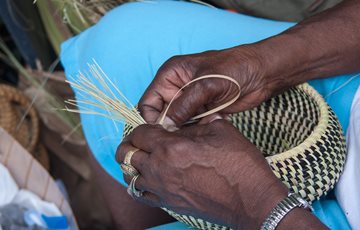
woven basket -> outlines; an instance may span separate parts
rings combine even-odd
[[[240,132],[260,149],[268,162],[275,175],[293,192],[297,193],[305,199],[310,202],[318,199],[332,189],[339,178],[344,166],[346,155],[345,139],[340,125],[334,113],[319,94],[312,87],[307,84],[302,84],[283,93],[263,103],[259,106],[251,110],[231,115],[231,120],[234,126],[238,128]],[[228,227],[222,226],[189,216],[184,215],[180,215],[170,210],[164,209],[171,215],[178,220],[196,228],[203,229],[229,229]],[[128,135],[131,132],[132,128],[125,125],[124,135]]]
[[[0,84],[0,104],[2,109],[0,111],[0,126],[14,137],[27,151],[31,152],[38,161],[48,170],[50,165],[48,155],[46,150],[39,142],[39,119],[36,111],[34,107],[30,106],[30,102],[28,98],[19,90],[11,86],[3,84]],[[27,114],[24,118],[22,115],[26,113]]]

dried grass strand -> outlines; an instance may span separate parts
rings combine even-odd
[[[71,86],[77,89],[85,95],[92,97],[96,101],[84,100],[67,100],[66,103],[80,108],[81,110],[66,108],[67,111],[88,114],[100,115],[111,119],[125,123],[129,123],[135,127],[146,123],[134,106],[130,102],[121,92],[109,78],[96,62],[93,62],[96,64],[88,64],[91,76],[101,85],[102,89],[98,87],[88,79],[84,73],[79,72],[77,80],[73,78],[69,81],[67,81]],[[86,104],[107,112],[107,114],[94,111],[85,106]],[[111,86],[115,89],[116,93],[109,87]]]
[[[219,106],[201,114],[197,115],[190,119],[191,120],[197,120],[204,117],[208,116],[222,110],[227,107],[234,103],[240,96],[241,94],[241,88],[238,82],[232,78],[224,75],[213,74],[211,75],[205,75],[190,81],[180,88],[170,101],[161,118],[159,122],[162,125],[164,121],[168,111],[171,105],[181,91],[187,87],[195,82],[205,79],[215,78],[222,79],[230,81],[235,84],[238,88],[238,92],[232,99],[225,103]]]
[[[77,79],[73,78],[66,81],[68,83],[74,88],[78,89],[78,96],[85,98],[89,96],[94,100],[86,100],[79,99],[75,100],[69,99],[65,103],[72,106],[75,106],[79,109],[74,109],[65,107],[65,111],[86,114],[99,115],[110,119],[114,122],[115,121],[121,122],[125,124],[127,123],[134,127],[134,128],[142,124],[147,124],[136,108],[110,79],[95,60],[93,60],[93,64],[88,63],[89,73],[84,73],[80,71],[77,76]],[[238,93],[229,101],[215,108],[191,118],[191,120],[196,120],[217,112],[233,104],[240,96],[241,92],[241,88],[238,82],[232,78],[224,75],[213,74],[199,77],[189,82],[179,89],[177,93],[173,97],[166,108],[159,122],[162,125],[170,107],[181,91],[190,85],[198,81],[206,79],[215,78],[227,80],[236,85],[238,89]],[[100,87],[96,86],[89,77],[90,76],[99,83]],[[90,108],[92,107],[107,112],[99,112]]]

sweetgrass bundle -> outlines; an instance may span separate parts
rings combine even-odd
[[[80,109],[71,109],[66,107],[67,112],[71,112],[87,114],[100,115],[115,121],[121,122],[134,128],[146,122],[141,116],[137,109],[116,86],[104,72],[94,59],[93,62],[88,64],[89,72],[86,74],[80,71],[76,78],[65,81],[84,95],[93,100],[75,100],[71,99],[66,101],[66,103],[72,106],[76,106]],[[207,75],[194,79],[186,84],[175,94],[165,110],[158,124],[163,124],[167,112],[173,101],[182,90],[193,83],[204,79],[217,78],[228,80],[235,84],[239,90],[237,95],[229,101],[218,107],[196,116],[191,119],[196,120],[217,112],[227,107],[236,101],[240,95],[240,85],[233,79],[227,76],[221,75]],[[88,107],[88,106],[92,106],[97,108],[104,112],[98,112]],[[90,79],[94,79],[96,83],[91,81]],[[99,84],[101,88],[96,85]]]
[[[243,112],[231,114],[230,118],[234,126],[262,152],[274,174],[288,187],[290,191],[298,194],[309,202],[319,199],[333,189],[340,176],[343,169],[346,157],[345,139],[337,117],[318,92],[308,84],[302,84],[264,102],[256,108]],[[95,61],[90,65],[88,74],[79,73],[77,77],[68,82],[86,99],[66,101],[71,105],[77,105],[78,109],[66,109],[71,112],[83,113],[103,116],[115,121],[125,122],[124,136],[128,135],[135,128],[139,125],[146,123],[137,110],[118,89]],[[178,220],[198,229],[230,229],[226,226],[222,226],[191,216],[178,214],[170,210],[163,209]],[[241,89],[237,82],[227,76],[217,75],[208,75],[196,79],[183,86],[179,91],[196,81],[208,78],[220,78],[228,80],[238,86],[240,93],[230,101],[219,107],[193,118],[198,119],[227,107],[239,98]],[[172,101],[171,100],[160,121],[162,122]],[[99,109],[103,112],[94,111],[91,107]]]
[[[78,90],[80,95],[83,95],[82,98],[89,98],[87,99],[75,100],[71,99],[64,102],[79,109],[72,109],[68,107],[64,108],[68,111],[71,112],[96,115],[102,116],[110,119],[114,121],[120,122],[131,125],[133,128],[146,123],[136,108],[120,91],[94,60],[92,64],[88,64],[89,72],[86,74],[80,71],[75,80],[73,77],[67,81],[73,88]],[[100,88],[93,82],[89,79],[94,79],[102,87]],[[96,111],[90,107],[98,108],[101,112]]]

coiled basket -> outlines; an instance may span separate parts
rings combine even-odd
[[[251,110],[231,115],[231,120],[234,126],[238,128],[240,132],[261,150],[275,175],[293,192],[298,194],[308,201],[311,202],[318,199],[332,189],[338,180],[342,172],[346,157],[345,139],[337,117],[321,96],[309,85],[305,83],[289,90],[263,103],[259,106]],[[214,230],[230,228],[211,223],[207,221],[189,216],[178,214],[168,209],[164,209],[172,216],[178,220],[198,229],[209,229]],[[132,127],[126,124],[124,132],[125,137],[132,131]]]

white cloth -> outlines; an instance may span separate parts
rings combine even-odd
[[[10,174],[7,168],[0,163],[0,206],[2,206],[10,203],[13,199],[17,193],[19,189],[16,183]]]
[[[47,216],[60,216],[62,215],[60,211],[56,205],[52,203],[41,200],[38,196],[31,192],[23,189],[19,190],[18,186],[10,174],[7,168],[0,163],[0,206],[2,206],[10,203],[14,203],[19,205],[30,210],[34,210],[38,212]]]
[[[31,192],[27,190],[20,190],[16,195],[12,201],[12,203],[14,203],[26,208],[30,210],[34,210],[38,212],[47,216],[60,216],[62,215],[60,211],[57,206],[53,203],[48,202],[41,200],[38,196]]]
[[[355,230],[360,230],[360,85],[353,100],[348,130],[347,131],[347,147],[348,151],[347,160],[345,166],[344,171],[336,187],[335,191],[337,199],[348,220],[351,227]]]

